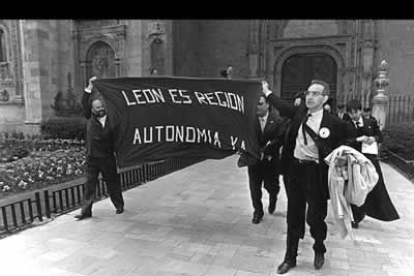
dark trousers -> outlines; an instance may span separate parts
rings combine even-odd
[[[262,200],[262,185],[264,182],[264,188],[266,189],[270,196],[277,198],[280,188],[279,182],[278,159],[276,156],[269,161],[266,159],[262,160],[255,164],[248,167],[249,183],[250,193],[254,210],[254,215],[264,215]]]
[[[289,183],[286,185],[288,198],[287,219],[287,247],[285,259],[290,260],[296,259],[298,247],[299,239],[303,237],[304,232],[305,220],[310,227],[310,233],[314,240],[313,248],[315,252],[322,253],[326,252],[324,241],[327,235],[327,227],[325,220],[327,213],[327,201],[326,197],[320,188],[321,182],[320,172],[318,164],[301,164],[294,160],[290,168]],[[306,204],[308,204],[307,214],[306,212]]]
[[[99,172],[101,172],[104,180],[111,200],[116,209],[122,209],[124,205],[120,181],[120,177],[116,170],[116,163],[115,156],[101,157],[94,157],[88,156],[86,162],[86,166],[87,180],[84,192],[82,210],[82,214],[88,215],[92,215],[92,207],[95,196],[96,188],[98,184],[98,178]]]

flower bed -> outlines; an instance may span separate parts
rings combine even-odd
[[[0,164],[0,198],[17,192],[42,188],[48,186],[65,182],[79,177],[84,174],[85,152],[84,141],[58,139],[54,140],[13,140],[9,139],[0,141],[2,154]],[[15,152],[20,153],[25,153],[20,156],[14,156]]]

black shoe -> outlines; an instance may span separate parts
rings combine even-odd
[[[359,226],[357,222],[351,222],[351,224],[352,228],[357,229]]]
[[[275,210],[276,206],[277,199],[276,195],[271,195],[269,200],[269,204],[268,209],[269,214],[273,214]]]
[[[324,263],[324,253],[315,253],[314,262],[314,266],[316,270],[321,269]]]
[[[287,273],[290,269],[296,266],[296,260],[292,261],[293,260],[285,260],[278,266],[277,273],[279,274],[283,274]]]
[[[79,220],[82,220],[87,218],[91,218],[92,216],[90,213],[89,215],[83,214],[78,214],[80,215],[76,215],[75,218]]]
[[[123,208],[119,208],[116,210],[116,214],[121,214],[125,211],[124,210]]]
[[[256,215],[256,213],[253,217],[252,222],[254,224],[259,224],[263,217],[263,215]]]

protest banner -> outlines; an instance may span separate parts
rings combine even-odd
[[[127,78],[99,79],[94,82],[94,93],[99,92],[105,100],[108,108],[108,113],[117,126],[115,134],[115,148],[119,172],[131,169],[140,164],[147,162],[164,160],[171,157],[198,157],[210,159],[220,159],[242,151],[251,158],[259,158],[259,147],[253,125],[256,118],[256,108],[261,89],[261,82],[256,80],[237,80],[169,77],[143,77],[139,78]]]

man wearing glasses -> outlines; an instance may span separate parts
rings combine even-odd
[[[327,202],[329,198],[328,181],[328,166],[323,159],[333,150],[338,147],[347,136],[347,131],[345,123],[335,116],[322,109],[329,97],[329,84],[319,80],[313,80],[305,94],[305,103],[296,107],[278,97],[270,91],[267,82],[263,81],[263,92],[273,107],[279,110],[281,116],[287,117],[292,120],[285,147],[288,163],[288,183],[285,183],[288,201],[287,216],[287,246],[284,260],[277,270],[278,274],[283,274],[295,267],[299,241],[303,236],[303,228],[307,203],[308,205],[306,221],[310,228],[311,235],[314,240],[313,248],[315,253],[314,262],[315,269],[320,269],[324,263],[324,255],[326,248],[324,244],[327,234],[327,227],[325,220],[327,213]]]

